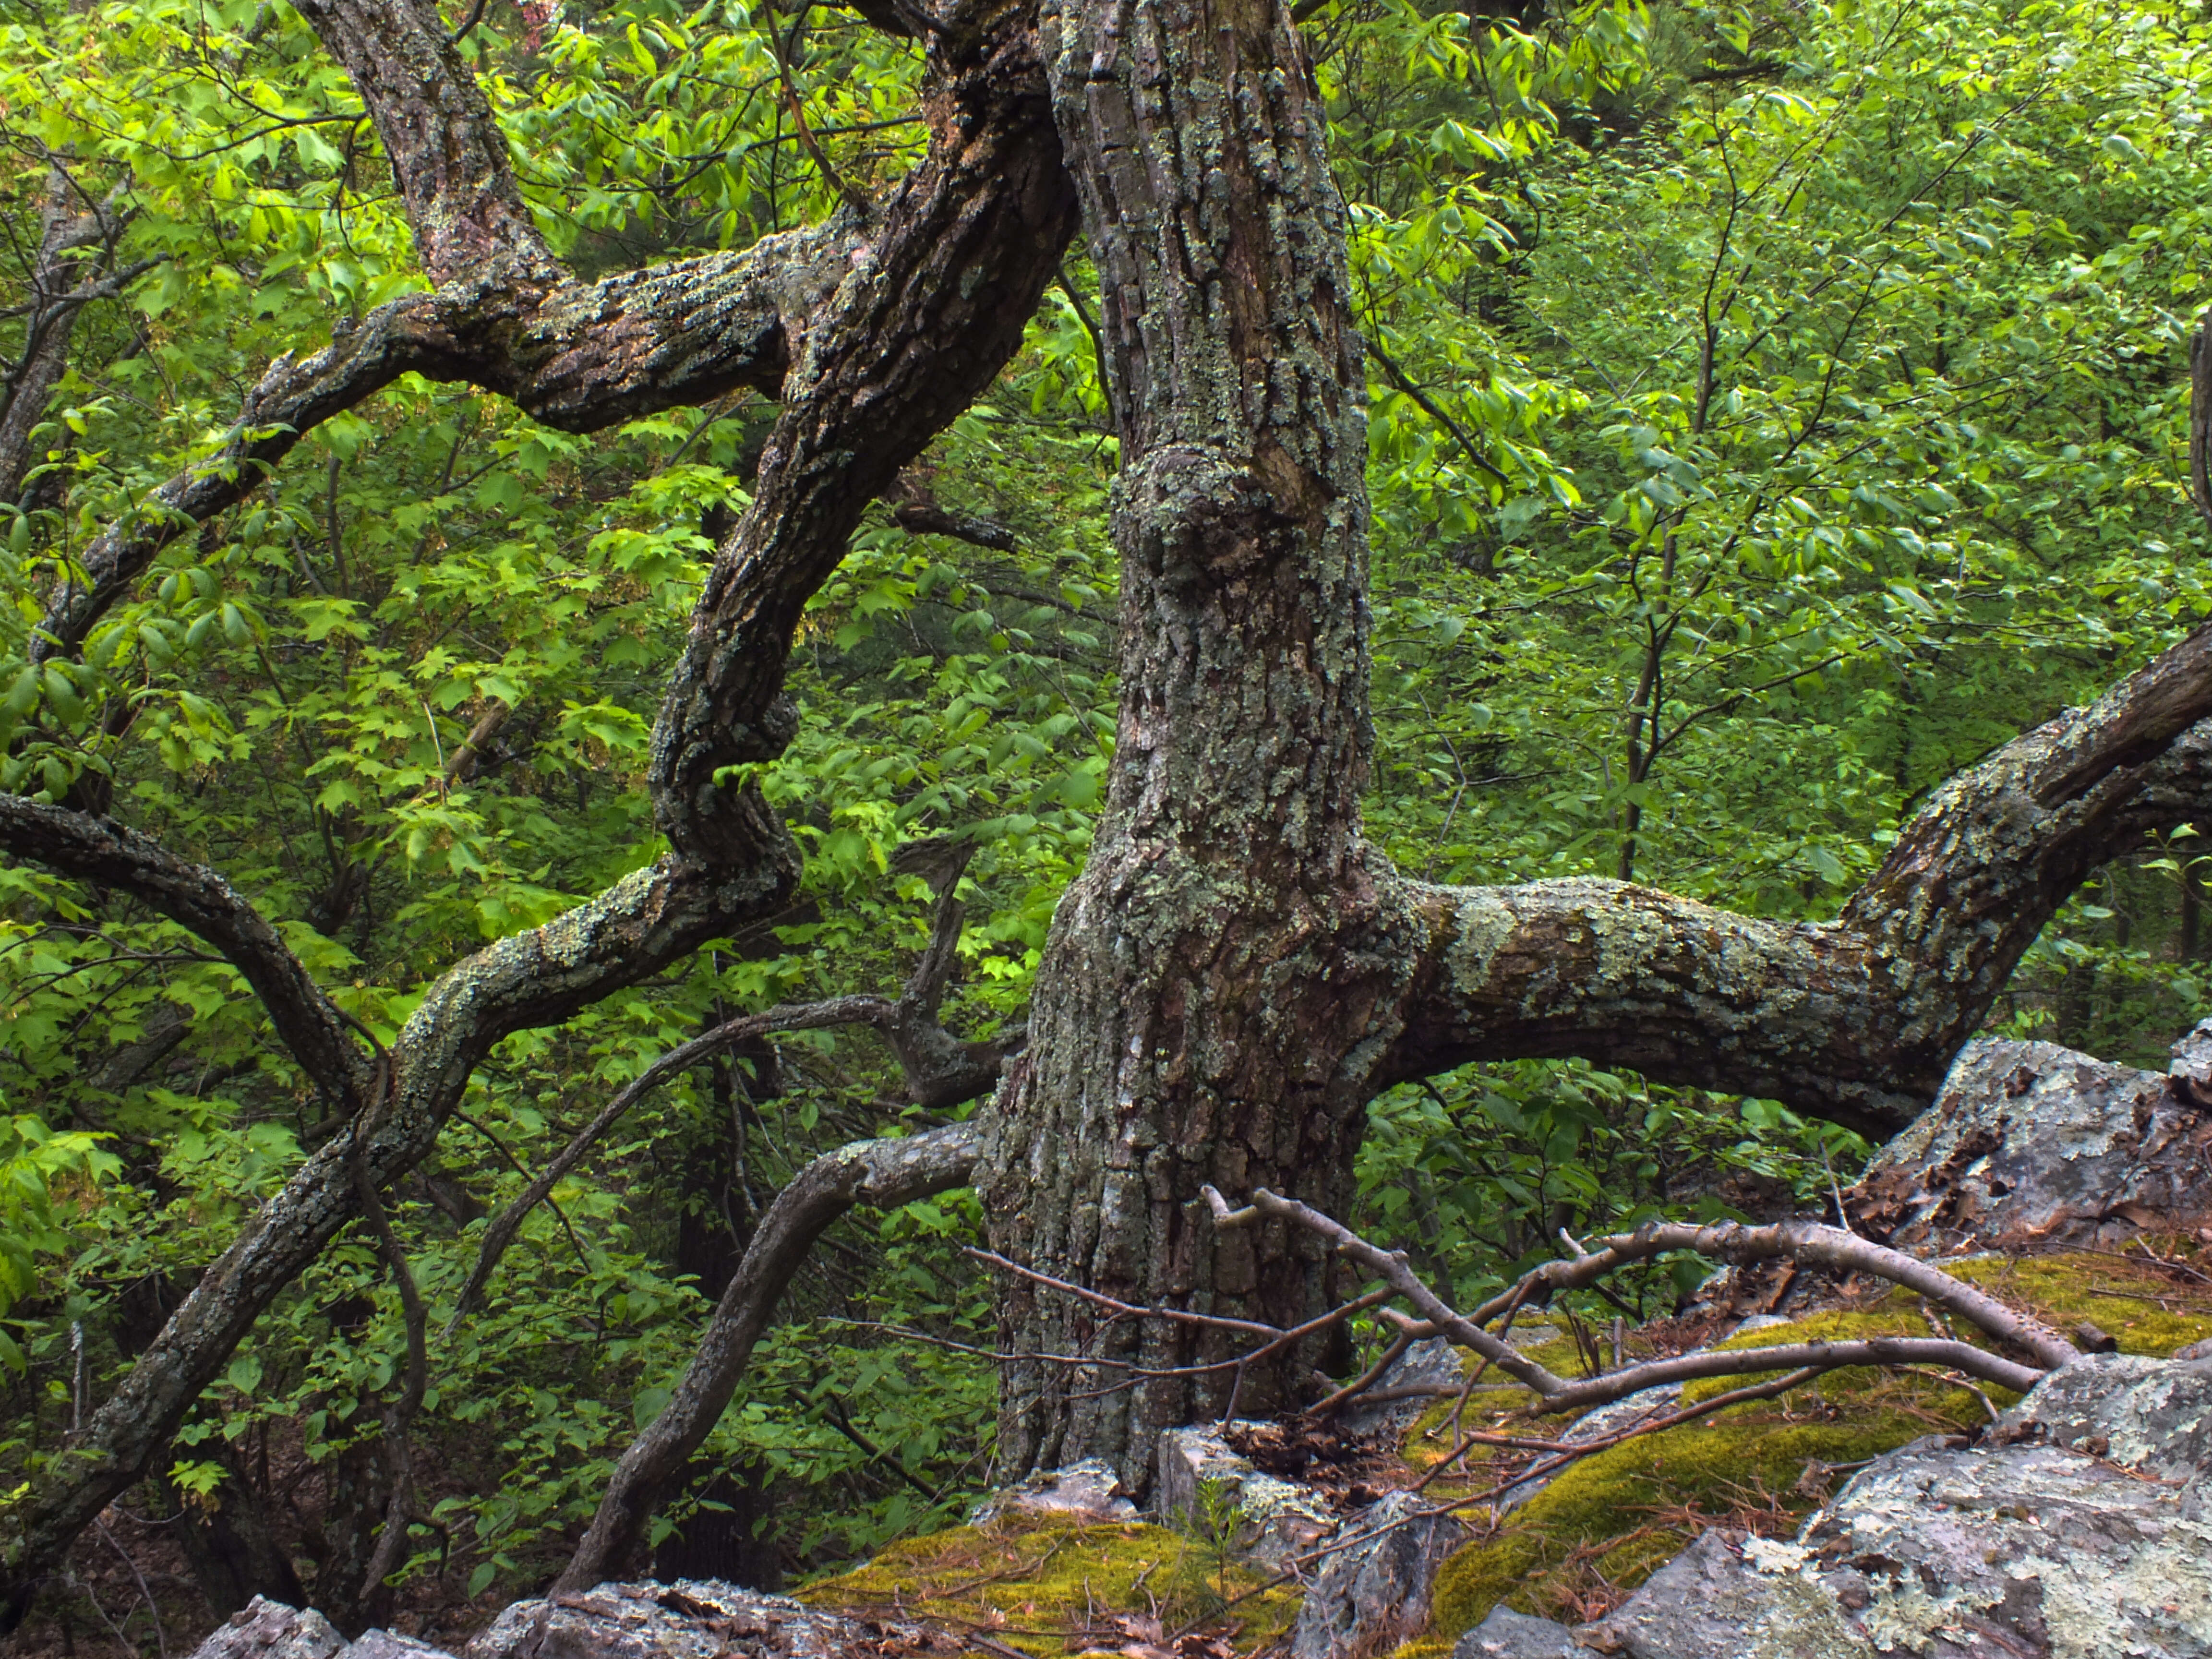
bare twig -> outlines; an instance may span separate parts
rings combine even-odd
[[[727,1022],[661,1055],[615,1095],[592,1120],[576,1133],[523,1193],[492,1222],[444,1334],[449,1335],[479,1304],[485,1286],[530,1212],[546,1198],[617,1121],[664,1080],[738,1044],[770,1032],[815,1029],[853,1024],[876,1024],[889,1016],[891,1004],[879,997],[843,997],[810,1004],[784,1005]]]
[[[364,1574],[364,1592],[372,1597],[401,1564],[413,1505],[413,1468],[410,1430],[427,1391],[426,1310],[402,1244],[380,1196],[367,1153],[374,1115],[386,1103],[380,1093],[359,1121],[352,1146],[353,1178],[363,1216],[377,1239],[401,1301],[406,1346],[406,1364],[401,1396],[383,1412],[383,1440],[392,1482],[383,1526]],[[385,1091],[390,1089],[390,1058],[379,1044],[378,1070]]]
[[[1897,1281],[1999,1339],[2025,1347],[2039,1364],[2027,1366],[1956,1340],[1879,1337],[1845,1342],[1814,1341],[1746,1350],[1710,1351],[1627,1366],[1574,1382],[1560,1378],[1449,1307],[1412,1271],[1404,1252],[1386,1252],[1312,1207],[1260,1188],[1244,1210],[1234,1210],[1209,1186],[1205,1193],[1220,1227],[1243,1226],[1264,1216],[1294,1221],[1328,1239],[1340,1253],[1367,1267],[1416,1308],[1425,1326],[1475,1352],[1535,1394],[1529,1412],[1547,1414],[1594,1407],[1662,1383],[1807,1367],[1822,1370],[1849,1365],[1943,1364],[2021,1393],[2079,1352],[2062,1337],[1927,1264],[1832,1228],[1797,1223],[1763,1228],[1656,1224],[1600,1242],[1595,1251],[1539,1268],[1477,1314],[1501,1311],[1537,1288],[1583,1288],[1615,1267],[1673,1250],[1692,1250],[1735,1261],[1781,1256],[1862,1272]]]

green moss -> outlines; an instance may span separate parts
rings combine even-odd
[[[2179,1346],[2212,1335],[2212,1286],[2177,1285],[2155,1269],[2124,1256],[2073,1252],[2032,1258],[1990,1258],[1944,1265],[1948,1272],[2010,1304],[2033,1310],[2063,1334],[2083,1321],[2093,1322],[2116,1338],[2121,1352],[2165,1358]]]
[[[1234,1629],[1233,1644],[1240,1652],[1254,1651],[1283,1636],[1295,1618],[1300,1598],[1280,1586],[1254,1595],[1263,1576],[1232,1563],[1225,1568],[1216,1553],[1167,1528],[1144,1523],[1086,1525],[1046,1520],[1012,1519],[984,1527],[964,1527],[890,1546],[866,1565],[797,1590],[797,1598],[813,1606],[928,1620],[957,1631],[975,1631],[1030,1653],[1060,1655],[1073,1646],[1121,1646],[1132,1638],[1114,1622],[1118,1618],[1157,1618],[1169,1635],[1185,1624],[1217,1620]]]
[[[1739,1524],[1784,1534],[1826,1494],[1814,1465],[1854,1465],[1927,1434],[1970,1428],[1987,1419],[1981,1401],[1929,1375],[1856,1368],[1832,1373],[1780,1400],[1732,1407],[1696,1424],[1624,1443],[1574,1465],[1506,1520],[1498,1534],[1467,1547],[1444,1565],[1437,1585],[1432,1626],[1398,1659],[1428,1659],[1502,1603],[1521,1611],[1576,1621],[1612,1605],[1711,1524]],[[2068,1333],[2086,1319],[2114,1336],[2124,1352],[2160,1356],[2212,1334],[2212,1288],[2178,1286],[2152,1267],[2117,1256],[2078,1253],[1946,1264],[1956,1276]],[[1862,1310],[1826,1312],[1738,1337],[1721,1346],[1748,1349],[1801,1341],[1930,1334],[1917,1298],[1899,1291]],[[1438,1428],[1451,1409],[1447,1401],[1417,1426],[1406,1451],[1408,1463],[1426,1468],[1446,1450]],[[1709,1399],[1756,1379],[1741,1377],[1705,1380],[1685,1389],[1686,1402]],[[1555,1370],[1574,1371],[1571,1345],[1563,1341],[1539,1352]],[[1526,1396],[1492,1395],[1483,1402],[1486,1413],[1525,1401]],[[2000,1409],[2016,1397],[1993,1387],[1981,1390]]]
[[[1595,1615],[1673,1557],[1706,1526],[1726,1522],[1786,1533],[1827,1490],[1819,1466],[1854,1465],[1923,1435],[1965,1428],[1984,1415],[1971,1394],[1920,1378],[1856,1370],[1835,1373],[1783,1399],[1730,1407],[1698,1423],[1628,1442],[1574,1464],[1507,1519],[1499,1534],[1462,1550],[1445,1564],[1437,1585],[1432,1638],[1452,1638],[1479,1622],[1500,1601],[1524,1612],[1572,1620]],[[1903,1321],[1888,1316],[1839,1315],[1752,1334],[1741,1346],[1754,1346],[1812,1337],[1846,1338],[1895,1331]],[[1710,1397],[1744,1381],[1735,1379],[1693,1386],[1687,1393]]]

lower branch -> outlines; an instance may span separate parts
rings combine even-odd
[[[596,898],[540,927],[496,943],[454,967],[432,986],[392,1047],[387,1103],[371,1118],[357,1116],[310,1157],[200,1279],[77,1438],[0,1517],[0,1629],[13,1628],[79,1533],[147,1471],[258,1317],[361,1209],[354,1166],[358,1158],[380,1190],[406,1174],[430,1151],[484,1053],[512,1031],[556,1023],[622,987],[648,979],[707,941],[779,909],[797,878],[797,854],[757,795],[748,795],[763,837],[757,862],[747,874],[709,878],[667,863],[635,872]]]
[[[446,1328],[447,1335],[479,1305],[483,1292],[524,1221],[622,1116],[665,1080],[739,1043],[769,1033],[878,1021],[889,1006],[880,998],[848,997],[805,1005],[786,1005],[726,1023],[661,1055],[622,1090],[572,1139],[488,1229],[473,1267]]]
[[[974,1125],[960,1124],[910,1138],[854,1143],[815,1159],[781,1193],[761,1221],[690,1365],[667,1406],[623,1454],[592,1522],[550,1593],[573,1593],[589,1589],[612,1574],[636,1544],[668,1481],[697,1450],[725,1410],[781,1297],[821,1233],[851,1208],[861,1204],[887,1209],[967,1183],[975,1163],[980,1135]]]
[[[1379,1085],[1427,1076],[1471,1060],[1574,1056],[1634,1068],[1658,1080],[1776,1099],[1885,1139],[1932,1101],[1943,1073],[2039,931],[2091,872],[2160,831],[2204,817],[2212,803],[2212,630],[2201,629],[2115,686],[2091,708],[2066,710],[1942,787],[1903,830],[1885,863],[1830,923],[1792,923],[1749,917],[1631,884],[1584,878],[1459,889],[1401,880],[1395,893],[1415,973],[1376,1081]]]

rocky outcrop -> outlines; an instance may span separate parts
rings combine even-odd
[[[880,1655],[959,1651],[959,1643],[915,1626],[886,1624],[815,1610],[785,1598],[756,1594],[718,1581],[682,1581],[675,1584],[605,1583],[586,1593],[514,1603],[463,1650],[462,1659],[874,1659]]]
[[[1220,1426],[1212,1425],[1164,1431],[1158,1441],[1155,1500],[1161,1517],[1169,1523],[1204,1536],[1219,1531],[1237,1558],[1257,1565],[1276,1567],[1309,1553],[1336,1530],[1339,1519],[1315,1493],[1298,1484],[1267,1474],[1231,1446]]]
[[[258,1595],[246,1608],[234,1614],[202,1643],[192,1659],[452,1659],[441,1650],[412,1637],[374,1627],[349,1644],[322,1613],[313,1609],[295,1609]]]
[[[349,1647],[347,1641],[319,1611],[296,1609],[257,1595],[246,1607],[231,1616],[201,1644],[192,1659],[334,1659]]]
[[[1924,1439],[1874,1461],[1790,1544],[1711,1530],[1652,1577],[1608,1618],[1573,1630],[1540,1620],[1489,1620],[1461,1640],[1456,1659],[1585,1659],[1599,1654],[1644,1659],[2212,1659],[2212,1362],[2089,1355],[2052,1375],[1972,1447],[1959,1440]]]
[[[2049,1043],[1985,1040],[1969,1043],[1955,1060],[1936,1104],[1881,1152],[1845,1201],[1856,1225],[1899,1247],[1926,1250],[1973,1246],[2084,1243],[2114,1245],[2148,1228],[2190,1231],[2212,1223],[2212,1109],[2200,1101],[2212,1098],[2212,1020],[2175,1043],[2172,1072],[2162,1074],[2113,1065]]]
[[[514,1603],[463,1650],[464,1659],[882,1659],[882,1656],[958,1652],[958,1642],[915,1626],[888,1625],[816,1611],[781,1597],[761,1595],[717,1582],[686,1581],[675,1584],[608,1583],[584,1595]],[[349,1644],[319,1611],[295,1609],[258,1597],[204,1641],[192,1659],[452,1659],[440,1650],[404,1635],[374,1628]]]
[[[1389,1652],[1427,1623],[1430,1593],[1441,1563],[1468,1536],[1464,1527],[1410,1492],[1389,1492],[1345,1525],[1310,1586],[1291,1640],[1291,1659],[1355,1659]]]
[[[1501,1606],[1493,1609],[1480,1626],[1462,1637],[1454,1650],[1454,1659],[1586,1659],[1590,1650],[1578,1643],[1569,1628],[1553,1621],[1522,1614]]]

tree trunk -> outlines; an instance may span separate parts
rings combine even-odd
[[[1199,1193],[1209,1182],[1237,1200],[1261,1186],[1341,1212],[1367,1101],[1382,1087],[1479,1059],[1580,1055],[1673,1081],[1783,1099],[1882,1137],[1923,1107],[2036,933],[2087,874],[2204,799],[2212,755],[2212,631],[2191,635],[2087,708],[2067,711],[1938,790],[1836,922],[1814,925],[1745,918],[1624,882],[1571,879],[1503,889],[1444,889],[1402,878],[1362,839],[1357,801],[1369,764],[1364,374],[1346,307],[1342,210],[1325,162],[1322,112],[1289,14],[1266,0],[1070,0],[1040,18],[1056,120],[1099,274],[1121,465],[1111,524],[1122,568],[1120,731],[1105,810],[1088,865],[1061,902],[1034,993],[1030,1053],[1006,1075],[988,1121],[978,1178],[995,1245],[1021,1267],[1121,1300],[1293,1325],[1334,1294],[1314,1241],[1263,1228],[1217,1235]],[[1275,1410],[1310,1386],[1311,1348],[1232,1381],[1233,1335],[1169,1320],[1101,1317],[1100,1306],[1028,1278],[1001,1285],[1001,1473],[1104,1456],[1141,1492],[1158,1430],[1225,1409]]]
[[[1387,866],[1362,842],[1358,800],[1369,769],[1364,384],[1358,342],[1346,313],[1343,211],[1323,156],[1324,114],[1288,14],[1263,0],[1089,0],[1042,19],[1057,119],[1100,276],[1122,462],[1111,523],[1122,564],[1120,731],[1108,802],[1086,868],[1060,903],[1034,996],[1030,1050],[1001,1088],[980,1176],[994,1243],[1018,1262],[1127,1300],[1292,1323],[1330,1293],[1321,1250],[1267,1229],[1217,1237],[1199,1193],[1206,1182],[1239,1194],[1261,1184],[1340,1212],[1380,1048],[1365,1040],[1409,979]],[[1016,1352],[1093,1354],[1107,1364],[1077,1370],[1041,1359],[1008,1370],[1000,1412],[1000,1459],[1009,1471],[1104,1455],[1140,1491],[1156,1431],[1226,1404],[1231,1372],[1136,1379],[1118,1366],[1177,1368],[1224,1358],[1225,1336],[1155,1320],[1113,1326],[1062,1294],[1020,1281],[1002,1286],[1001,1334]],[[1243,1380],[1239,1408],[1264,1413],[1299,1395],[1315,1356],[1306,1350]]]

